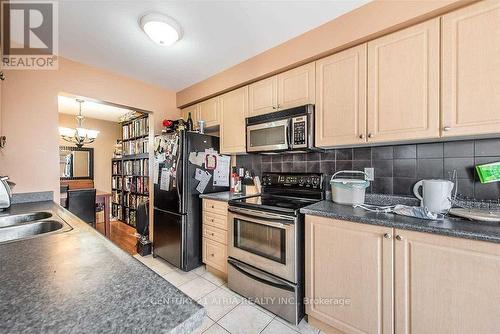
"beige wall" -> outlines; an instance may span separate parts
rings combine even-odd
[[[59,70],[51,71],[6,71],[7,78],[2,87],[2,132],[7,138],[7,146],[0,151],[0,174],[9,176],[17,184],[13,192],[18,193],[38,191],[54,191],[55,199],[58,200],[59,186],[59,166],[58,147],[59,143],[58,126],[58,93],[63,92],[101,100],[152,111],[156,130],[160,130],[161,120],[166,117],[175,119],[181,115],[175,104],[175,93],[149,84],[107,71],[62,58],[59,58]]]
[[[314,29],[262,53],[183,90],[177,92],[177,106],[181,107],[273,74],[322,57],[404,27],[476,1],[478,0],[375,0],[369,3],[343,15]]]
[[[121,138],[121,127],[119,123],[89,118],[85,118],[83,125],[86,128],[100,131],[98,138],[91,144],[83,146],[85,147],[94,148],[94,187],[99,190],[111,192],[111,159],[113,158],[114,146],[116,140]],[[76,123],[75,116],[59,113],[59,126],[74,128]],[[64,146],[75,146],[61,139],[59,141],[59,145]]]

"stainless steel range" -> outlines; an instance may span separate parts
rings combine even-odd
[[[304,218],[299,209],[323,199],[323,174],[275,173],[264,173],[262,179],[263,190],[261,196],[229,201],[228,284],[229,288],[252,300],[291,323],[298,324],[304,315]]]

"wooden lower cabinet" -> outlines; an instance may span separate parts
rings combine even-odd
[[[208,270],[225,278],[227,274],[227,206],[226,202],[207,199],[203,199],[203,214],[202,237],[202,260],[206,265]]]
[[[396,239],[395,244],[395,329],[398,334],[421,334],[434,333],[462,334],[500,333],[500,244],[442,236],[403,230],[395,230]]]
[[[306,297],[308,302],[306,306],[306,314],[342,332],[349,333],[393,333],[393,255],[392,228],[352,223],[328,218],[312,216],[306,216],[306,232],[305,236],[306,252]]]
[[[500,244],[383,227],[312,216],[306,216],[306,309],[310,322],[328,333],[378,333],[415,334],[442,333],[446,334],[499,333],[500,295]],[[323,303],[331,298],[345,298],[351,302],[346,306]]]

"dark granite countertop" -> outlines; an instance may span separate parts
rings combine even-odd
[[[241,194],[243,193],[238,193],[236,194],[229,191],[224,191],[226,192],[218,192],[214,193],[200,194],[199,197],[201,198],[215,200],[228,202],[231,200],[249,197],[257,196],[260,194],[246,195]]]
[[[0,333],[69,333],[188,333],[200,325],[205,314],[205,309],[137,260],[120,249],[95,230],[58,205],[52,202],[14,204],[7,213],[19,213],[50,210],[70,225],[73,229],[67,232],[42,236],[25,240],[0,244]]]
[[[402,216],[388,213],[379,213],[369,212],[360,208],[353,208],[353,206],[337,204],[329,200],[325,200],[300,209],[301,213],[309,215],[328,217],[336,219],[349,221],[357,223],[361,223],[391,227],[401,229],[432,233],[455,237],[479,240],[500,243],[500,224],[496,223],[476,222],[458,218],[448,217],[441,221],[434,221]]]

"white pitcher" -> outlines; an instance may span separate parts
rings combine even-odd
[[[415,185],[413,189],[414,194],[421,202],[421,207],[426,207],[430,212],[437,213],[446,213],[451,207],[451,203],[452,191],[454,187],[454,183],[450,181],[446,180],[428,179],[430,180],[424,180],[418,181]],[[420,196],[420,186],[423,190]]]

